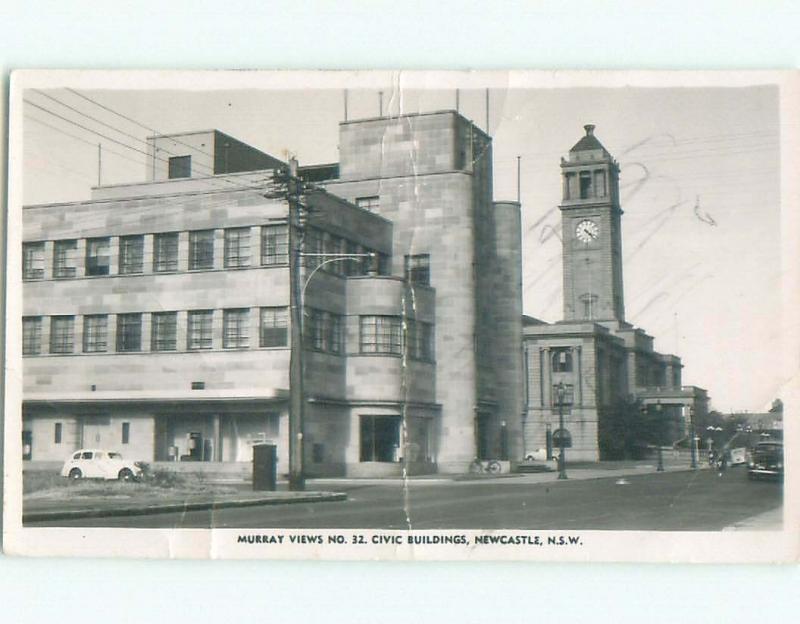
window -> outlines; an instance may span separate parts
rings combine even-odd
[[[54,278],[70,278],[76,275],[75,253],[77,249],[77,240],[63,240],[61,241],[55,241],[54,245],[53,266],[53,274]]]
[[[563,436],[563,448],[572,448],[572,440],[570,432],[567,430],[557,429],[552,433],[553,446],[556,448],[561,448],[561,442]]]
[[[558,348],[553,350],[552,359],[552,372],[572,372],[573,368],[572,363],[572,358],[571,349],[567,348]]]
[[[366,415],[360,417],[360,462],[396,462],[400,460],[399,454],[400,438],[400,416],[378,416]]]
[[[176,340],[177,316],[177,312],[160,312],[151,314],[151,351],[175,351],[177,347]]]
[[[583,319],[594,319],[596,315],[596,310],[598,298],[596,295],[590,294],[585,294],[580,297],[583,309]]]
[[[368,196],[366,197],[362,197],[356,198],[355,203],[358,207],[372,212],[376,212],[379,208],[380,204],[380,200],[379,196]]]
[[[54,444],[62,444],[63,423],[57,422],[54,427]]]
[[[212,349],[212,332],[213,310],[203,310],[201,311],[189,311],[188,316],[187,339],[187,347],[189,350]]]
[[[85,274],[88,276],[108,275],[110,264],[110,238],[99,238],[89,239],[86,241]]]
[[[592,178],[591,172],[584,171],[579,173],[579,185],[580,199],[587,199],[593,197]]]
[[[402,355],[402,327],[400,317],[392,316],[360,316],[360,352],[398,355]]]
[[[153,253],[153,272],[164,272],[177,271],[178,267],[178,233],[176,232],[155,234],[153,240],[154,244]]]
[[[107,351],[107,315],[88,315],[83,317],[83,351],[87,353]]]
[[[288,345],[288,309],[284,307],[265,307],[260,309],[260,347],[282,347]]]
[[[86,451],[81,454],[81,459],[87,460],[91,460],[93,457],[93,453],[90,451]]]
[[[405,255],[405,279],[411,284],[430,285],[430,254],[419,254],[415,255]]]
[[[130,438],[130,422],[122,422],[121,443],[124,444],[129,444]]]
[[[203,230],[189,232],[189,270],[212,269],[214,266],[214,230]]]
[[[307,319],[304,327],[305,333],[305,342],[306,348],[327,353],[339,354],[342,350],[342,321],[341,316],[330,312],[306,307]]]
[[[603,170],[594,171],[594,184],[595,196],[601,198],[606,196],[606,192],[605,173]]]
[[[23,338],[22,351],[23,355],[37,355],[41,353],[42,318],[38,316],[36,317],[23,317]]]
[[[134,313],[130,314],[117,314],[116,352],[132,352],[141,351],[141,339],[142,317],[142,313]]]
[[[563,384],[564,394],[561,403],[564,406],[571,406],[574,402],[574,386],[571,384]],[[552,405],[557,407],[559,403],[559,385],[555,383],[552,387]]]
[[[169,179],[186,178],[191,177],[191,155],[180,156],[170,157],[168,163],[168,175]]]
[[[143,272],[143,261],[144,239],[143,235],[120,236],[119,245],[119,274],[134,274]]]
[[[357,275],[361,274],[361,258],[355,257],[346,260],[342,262],[345,275]],[[357,256],[357,254],[365,253],[362,247],[353,241],[346,241],[345,247],[345,251],[347,254]]]
[[[229,309],[223,311],[223,348],[247,348],[249,345],[249,309]]]
[[[38,280],[44,278],[44,260],[45,246],[44,242],[38,242],[34,243],[23,243],[23,280]]]
[[[429,362],[433,361],[433,326],[432,324],[409,319],[407,322],[407,332],[408,358]]]
[[[231,228],[225,230],[225,240],[224,247],[225,267],[230,268],[247,267],[250,263],[250,228],[245,227],[241,228]]]
[[[28,430],[22,430],[22,460],[32,460],[32,431]]]
[[[288,229],[287,225],[268,225],[261,228],[261,265],[266,266],[275,265],[288,264],[289,260],[288,255]]]
[[[310,227],[306,229],[304,243],[304,254],[310,254],[305,256],[305,267],[310,271],[316,268],[323,260],[321,256],[323,252],[323,237],[320,231]]]
[[[74,316],[51,316],[50,341],[50,353],[59,354],[72,353],[74,348]]]

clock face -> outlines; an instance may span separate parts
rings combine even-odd
[[[576,228],[576,236],[581,242],[588,243],[598,238],[599,232],[599,228],[597,224],[590,220],[584,220],[579,222]]]

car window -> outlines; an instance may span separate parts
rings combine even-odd
[[[75,460],[80,459],[81,457],[81,452],[78,452],[74,454],[72,458]]]
[[[110,459],[122,459],[122,457],[120,453],[114,452],[110,452],[109,451],[108,456]]]
[[[81,458],[84,459],[92,459],[93,454],[91,453],[93,452],[84,452],[81,454]]]

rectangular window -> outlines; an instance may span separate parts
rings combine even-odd
[[[130,422],[122,422],[121,443],[124,444],[129,444],[130,438]]]
[[[340,354],[342,350],[342,316],[327,311],[310,308],[306,308],[307,317],[305,327],[305,344],[307,349],[335,354]]]
[[[594,181],[595,197],[605,197],[606,195],[605,172],[601,170],[594,172]]]
[[[62,444],[63,424],[59,422],[55,423],[54,430],[54,444]]]
[[[187,339],[187,348],[191,350],[212,349],[212,334],[213,310],[201,310],[199,311],[189,311],[188,316]]]
[[[579,173],[579,185],[580,199],[587,199],[593,197],[592,178],[591,172],[584,171]]]
[[[175,351],[177,347],[176,340],[177,316],[177,312],[160,312],[151,314],[151,351]]]
[[[574,386],[571,384],[564,384],[564,392],[563,399],[561,403],[564,406],[572,406],[574,402]],[[558,384],[554,384],[552,387],[552,406],[557,407],[559,403],[559,399]]]
[[[77,240],[63,240],[54,242],[53,267],[53,278],[68,278],[75,277],[76,273],[76,260]]]
[[[33,243],[23,243],[23,257],[22,261],[23,267],[23,280],[39,280],[44,278],[44,264],[45,242],[37,242]]]
[[[153,272],[164,272],[177,271],[178,267],[178,233],[176,232],[155,234],[153,240]]]
[[[247,348],[249,345],[249,309],[228,309],[223,311],[223,348]]]
[[[23,338],[22,351],[23,355],[37,355],[41,353],[42,318],[39,316],[35,317],[23,317]]]
[[[365,197],[360,197],[356,198],[355,203],[357,207],[367,210],[371,212],[377,212],[379,208],[380,204],[380,200],[379,196],[369,196]]]
[[[408,319],[407,324],[408,357],[412,359],[429,362],[433,361],[433,325],[429,323]]]
[[[230,228],[225,230],[224,255],[224,266],[227,268],[235,268],[246,267],[250,265],[250,228],[246,227],[240,228]]]
[[[119,243],[119,274],[135,274],[143,272],[144,236],[141,235],[120,236]]]
[[[72,353],[74,349],[74,316],[51,316],[50,341],[50,353],[59,354]]]
[[[214,230],[203,230],[189,232],[189,270],[212,269],[214,265]]]
[[[83,351],[87,353],[107,351],[107,315],[88,315],[83,317]]]
[[[342,262],[344,266],[344,271],[346,275],[361,275],[361,258],[357,257],[353,257]],[[352,241],[346,241],[345,248],[345,253],[352,255],[363,253],[363,249],[356,243]]]
[[[191,177],[191,155],[180,156],[170,157],[168,163],[168,175],[169,179],[186,178]]]
[[[430,254],[405,255],[405,279],[411,284],[425,285],[430,286]]]
[[[86,240],[85,273],[88,276],[108,275],[110,267],[110,238],[105,237],[103,238],[95,238]]]
[[[264,266],[288,264],[289,260],[288,255],[288,229],[287,225],[269,225],[261,227],[261,265]]]
[[[117,314],[116,352],[132,352],[141,351],[142,317],[142,313],[132,313],[130,314]]]
[[[265,307],[260,309],[260,347],[283,347],[288,345],[288,309],[285,307]]]
[[[402,326],[400,317],[394,316],[360,316],[360,352],[397,355],[402,355]]]
[[[360,417],[360,462],[399,462],[400,432],[400,426],[401,420],[399,416],[377,416],[368,415]]]

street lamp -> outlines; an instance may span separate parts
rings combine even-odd
[[[698,468],[697,462],[696,435],[694,417],[694,407],[689,405],[690,429],[690,452],[691,462],[690,466],[693,470]]]
[[[660,434],[657,443],[657,455],[658,459],[657,468],[657,472],[663,472],[664,470],[663,460],[662,437]],[[656,407],[657,417],[659,422],[659,426],[658,430],[661,434],[662,415],[661,417],[662,408],[661,401],[657,399]]]
[[[565,387],[563,382],[559,382],[557,386],[557,401],[559,416],[559,458],[558,462],[559,468],[559,472],[558,479],[567,479],[565,451],[565,433],[564,424],[563,405],[565,393]]]

